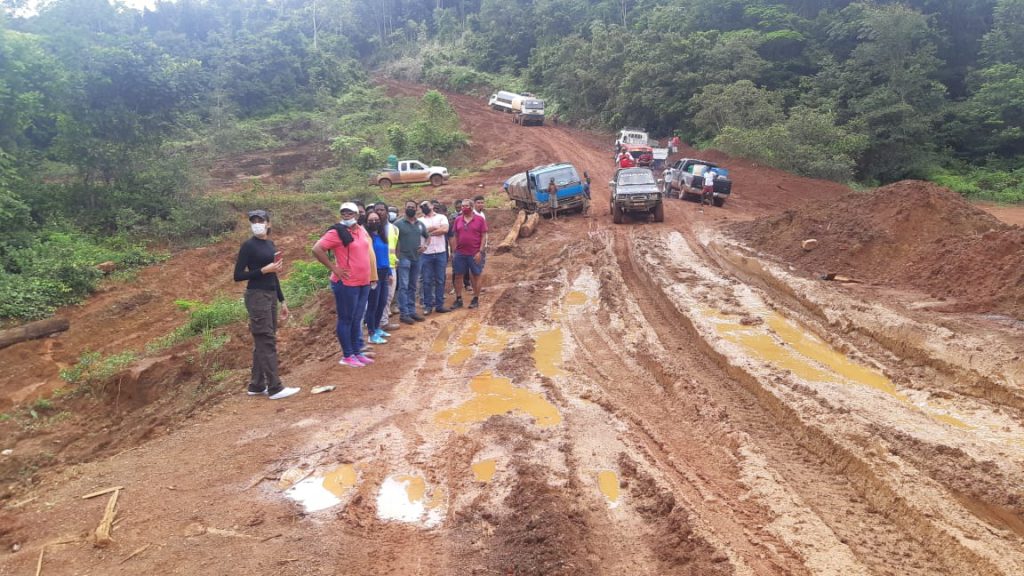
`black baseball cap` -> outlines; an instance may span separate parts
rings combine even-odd
[[[269,221],[269,216],[267,211],[259,209],[255,210],[248,211],[248,219],[251,221],[254,217],[258,217],[264,219],[262,220]]]

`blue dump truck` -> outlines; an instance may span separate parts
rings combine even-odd
[[[562,214],[574,211],[586,213],[590,206],[590,200],[588,192],[584,190],[584,184],[577,169],[568,163],[542,165],[525,172],[520,172],[505,180],[505,191],[514,202],[517,208],[531,212],[538,212],[544,215]],[[548,193],[548,187],[553,179],[559,192],[554,195]]]
[[[526,172],[516,174],[505,181],[504,188],[509,197],[514,201],[517,208],[546,215],[576,211],[585,213],[589,207],[589,198],[579,174],[573,165],[568,163],[559,163],[536,167]],[[548,194],[548,188],[552,179],[557,187],[557,194]]]

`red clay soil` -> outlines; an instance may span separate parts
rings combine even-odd
[[[752,247],[773,255],[813,275],[836,273],[867,281],[928,292],[935,298],[952,301],[946,309],[952,311],[994,312],[1024,319],[1024,229],[1006,224],[947,189],[922,181],[903,181],[865,193],[850,193],[832,202],[813,205],[733,226],[732,231]],[[816,250],[803,251],[802,240],[816,238],[819,243]]]

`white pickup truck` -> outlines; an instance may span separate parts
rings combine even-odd
[[[371,176],[369,184],[378,186],[382,189],[386,189],[395,184],[429,183],[436,187],[448,182],[449,178],[448,168],[440,166],[427,166],[416,160],[404,160],[398,162],[396,168],[386,168]]]

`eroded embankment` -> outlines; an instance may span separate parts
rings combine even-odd
[[[954,192],[927,182],[903,181],[867,193],[853,192],[830,202],[807,203],[804,207],[733,226],[730,231],[752,248],[779,258],[813,276],[835,273],[867,281],[924,291],[939,299],[934,305],[953,311],[997,312],[1019,318],[1024,317],[1024,228],[1005,224],[986,212],[970,204]],[[807,239],[818,240],[815,250],[804,250],[801,243]]]

